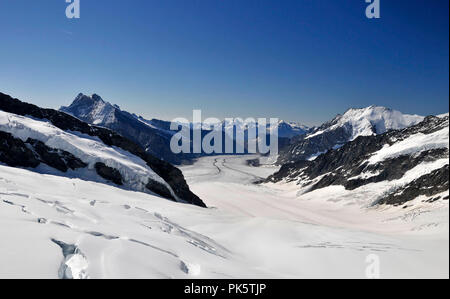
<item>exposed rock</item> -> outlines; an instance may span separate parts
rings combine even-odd
[[[160,183],[153,180],[149,180],[148,184],[146,186],[147,189],[157,194],[170,199],[175,200],[172,195],[169,189],[164,185]]]
[[[26,142],[14,137],[9,133],[0,131],[0,161],[12,167],[23,167],[36,168],[41,162],[60,171],[65,172],[69,169],[85,168],[88,165],[70,153],[62,150],[50,148],[40,141],[29,138]]]
[[[351,136],[351,133],[346,128],[342,127],[326,133],[306,139],[306,135],[299,136],[296,138],[292,139],[291,144],[287,146],[285,145],[281,147],[280,154],[276,164],[282,164],[304,160],[306,160],[318,153],[325,152],[331,149],[337,145],[345,144]]]
[[[255,167],[259,167],[261,165],[260,163],[260,159],[258,158],[254,159],[250,159],[246,161],[246,164],[249,166]]]
[[[27,139],[26,143],[31,145],[34,151],[39,157],[40,161],[54,168],[63,172],[67,172],[68,168],[74,170],[80,168],[84,168],[88,165],[70,153],[59,149],[53,149],[47,146],[42,142],[37,140],[31,139]]]
[[[112,182],[118,185],[122,185],[123,184],[122,180],[123,180],[121,175],[119,171],[117,169],[110,167],[107,166],[103,163],[99,162],[95,164],[95,166],[96,172],[102,177],[107,180]]]
[[[38,166],[40,162],[35,156],[32,150],[27,147],[23,141],[14,137],[9,133],[4,132],[0,130],[0,162],[1,162],[13,167],[29,167],[34,168]]]
[[[406,172],[423,162],[429,162],[438,159],[448,157],[448,149],[441,148],[422,152],[415,155],[404,155],[394,158],[385,160],[379,163],[372,165],[363,164],[350,170],[349,172],[345,173],[346,168],[339,172],[340,175],[334,175],[326,176],[313,186],[312,190],[318,189],[332,185],[343,185],[348,190],[353,190],[364,185],[371,183],[375,183],[383,181],[390,181],[402,178]],[[363,172],[378,173],[378,174],[365,179],[361,178],[348,180],[350,178],[355,177]]]
[[[449,165],[447,165],[442,168],[436,170],[417,179],[403,187],[396,190],[390,194],[381,198],[377,203],[382,204],[401,205],[410,200],[422,195],[429,197],[431,197],[435,195],[449,190]],[[429,203],[439,200],[441,198],[438,197],[428,200]]]

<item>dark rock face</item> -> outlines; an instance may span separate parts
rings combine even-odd
[[[99,162],[95,164],[95,168],[98,175],[99,175],[105,179],[114,183],[117,185],[123,185],[121,173],[116,169],[111,167],[106,166],[104,163]]]
[[[153,192],[166,198],[171,198],[169,199],[175,200],[172,195],[170,191],[167,187],[160,183],[152,180],[149,180],[148,184],[146,186],[147,189]]]
[[[449,189],[449,165],[447,165],[442,168],[420,177],[407,185],[384,197],[379,200],[377,204],[389,204],[398,206],[403,204],[421,195],[424,195],[428,197],[431,197],[437,194],[444,192]],[[439,200],[441,198],[437,197],[427,201],[432,202]]]
[[[168,183],[176,195],[185,201],[203,207],[207,207],[195,194],[191,192],[180,170],[169,163],[161,160],[149,154],[141,147],[132,141],[106,128],[92,126],[70,115],[63,112],[51,109],[46,109],[14,99],[6,94],[0,93],[0,110],[24,116],[29,116],[40,119],[45,119],[49,121],[55,126],[63,130],[77,131],[90,136],[97,137],[105,144],[109,146],[115,146],[127,151],[144,160],[150,168]]]
[[[65,151],[50,148],[40,141],[29,138],[26,142],[14,137],[8,133],[0,131],[0,161],[12,167],[24,167],[35,168],[42,162],[60,171],[65,172],[69,169],[74,170],[78,168],[83,168],[87,166],[87,164],[71,154]]]
[[[311,191],[332,185],[343,185],[348,190],[353,190],[367,184],[385,181],[392,181],[402,178],[406,172],[423,162],[430,162],[442,158],[448,157],[448,149],[441,148],[422,152],[416,155],[404,155],[394,158],[385,160],[379,163],[372,165],[363,164],[358,167],[352,168],[347,173],[339,175],[333,173],[324,177],[310,189]],[[348,178],[356,177],[363,172],[379,173],[378,174],[366,179],[356,179],[348,180]]]
[[[406,172],[423,162],[428,162],[450,157],[448,148],[437,148],[391,158],[370,165],[368,160],[372,154],[378,151],[387,145],[392,145],[418,133],[430,134],[449,127],[449,117],[440,118],[431,116],[414,126],[401,130],[393,130],[380,135],[368,136],[361,136],[338,149],[331,150],[311,161],[301,161],[283,165],[279,171],[268,178],[265,182],[294,181],[298,180],[303,187],[308,187],[308,192],[333,185],[342,185],[348,190],[353,190],[367,184],[376,182],[397,180],[404,176]],[[395,203],[413,199],[419,195],[424,194],[420,189],[427,185],[429,194],[438,194],[445,178],[442,171],[435,175],[430,175],[411,183],[411,186],[406,188],[407,192],[402,196],[389,197],[385,200],[381,200],[380,203]],[[362,173],[373,173],[369,178],[357,177]],[[320,180],[314,180],[322,175]]]
[[[34,151],[39,157],[40,161],[54,168],[63,172],[67,172],[68,168],[74,170],[80,168],[84,168],[88,166],[88,165],[70,153],[62,150],[57,149],[53,149],[47,146],[43,142],[33,139],[29,139],[25,142],[30,145],[31,145]]]
[[[0,162],[1,162],[13,167],[29,167],[34,168],[38,166],[40,162],[35,156],[33,152],[28,148],[22,140],[15,138],[9,133],[4,132],[0,130]]]
[[[251,159],[246,161],[246,164],[249,166],[255,167],[259,167],[261,165],[260,163],[260,159],[258,158],[256,159]]]
[[[168,183],[176,195],[180,198],[191,203],[202,207],[206,207],[202,200],[190,191],[188,186],[181,171],[177,168],[173,166],[169,163],[158,159],[152,156],[148,155],[146,160],[149,166],[162,178]]]
[[[337,145],[345,144],[351,136],[350,131],[342,127],[329,132],[324,133],[307,139],[305,139],[305,135],[298,136],[292,139],[289,145],[283,144],[280,147],[280,154],[276,164],[285,164],[305,160],[318,153],[325,152],[332,149]],[[316,130],[321,130],[321,127]]]

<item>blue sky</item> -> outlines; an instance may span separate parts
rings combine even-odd
[[[381,20],[366,19],[364,0],[159,0],[81,0],[81,18],[77,20],[65,18],[65,0],[30,1],[26,0],[0,0],[0,91],[42,106],[57,108],[69,104],[79,92],[100,94],[104,99],[149,118],[171,119],[177,117],[192,117],[192,109],[203,109],[204,116],[227,117],[275,117],[307,124],[318,124],[351,107],[382,105],[405,112],[425,115],[449,112],[449,25],[447,0],[381,0]]]

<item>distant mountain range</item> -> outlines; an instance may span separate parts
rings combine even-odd
[[[161,160],[148,153],[136,143],[109,129],[89,124],[67,114],[53,109],[44,109],[34,105],[22,102],[0,92],[0,162],[9,166],[28,168],[38,172],[48,173],[110,184],[130,190],[156,194],[174,201],[194,204],[199,206],[206,207],[201,199],[191,192],[180,170],[169,163]],[[131,119],[135,119],[124,113],[110,113],[116,109],[112,109],[106,105],[100,105],[101,101],[96,96],[97,111],[91,113],[103,114],[104,118],[96,124],[114,123],[113,118],[127,116]],[[81,96],[77,98],[77,104],[83,104],[87,99]],[[130,129],[140,130],[133,127],[134,123],[130,125]],[[143,124],[140,128],[151,128]],[[158,134],[162,130],[155,130]],[[79,105],[80,111],[83,105]]]
[[[149,153],[159,158],[174,164],[188,163],[197,158],[206,155],[205,153],[199,154],[174,154],[170,149],[170,141],[173,135],[177,131],[170,131],[170,122],[156,119],[148,120],[135,114],[120,109],[120,107],[103,100],[100,96],[95,94],[88,96],[80,93],[68,107],[61,107],[60,110],[88,123],[108,128],[132,140],[140,145]],[[303,135],[310,131],[308,127],[291,122],[279,121],[277,127],[281,146],[287,144],[288,139],[296,136]],[[248,143],[248,128],[253,125],[246,122],[235,122],[231,124],[224,121],[221,123],[224,129],[231,125],[239,126],[245,133],[244,148]],[[200,128],[198,124],[184,124],[190,127],[191,131]],[[202,128],[202,135],[207,134],[211,130],[206,130]],[[269,126],[266,133],[270,134]]]
[[[420,122],[425,118],[417,115],[408,115],[383,107],[371,106],[363,109],[351,109],[318,127],[312,128],[299,124],[280,120],[277,126],[278,131],[280,151],[277,164],[282,164],[311,159],[331,149],[335,149],[360,136],[380,134],[392,129],[402,129]],[[60,110],[91,124],[108,128],[139,144],[149,153],[163,160],[176,164],[190,163],[197,158],[206,155],[205,153],[197,154],[174,154],[170,149],[170,140],[176,132],[170,130],[170,122],[156,119],[148,120],[133,113],[121,110],[119,106],[109,103],[96,94],[89,96],[80,93],[69,107],[61,107]],[[225,136],[226,127],[233,126],[241,128],[245,133],[244,147],[247,147],[249,139],[247,132],[254,124],[238,121],[231,123],[222,120],[222,124]],[[189,123],[191,131],[200,128],[197,124]],[[202,137],[210,131],[203,128]],[[271,133],[268,126],[267,134]],[[235,143],[237,142],[232,135]]]

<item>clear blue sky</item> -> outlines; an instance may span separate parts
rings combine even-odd
[[[42,106],[57,108],[69,104],[79,92],[100,94],[104,99],[149,118],[191,117],[192,109],[203,109],[205,116],[228,117],[275,117],[310,124],[318,124],[351,107],[360,107],[376,104],[394,108],[403,112],[426,115],[449,112],[449,35],[448,0],[381,0],[381,20],[370,20],[365,17],[365,0],[131,0],[81,0],[81,19],[71,21],[65,17],[65,0],[0,0],[0,91]]]

